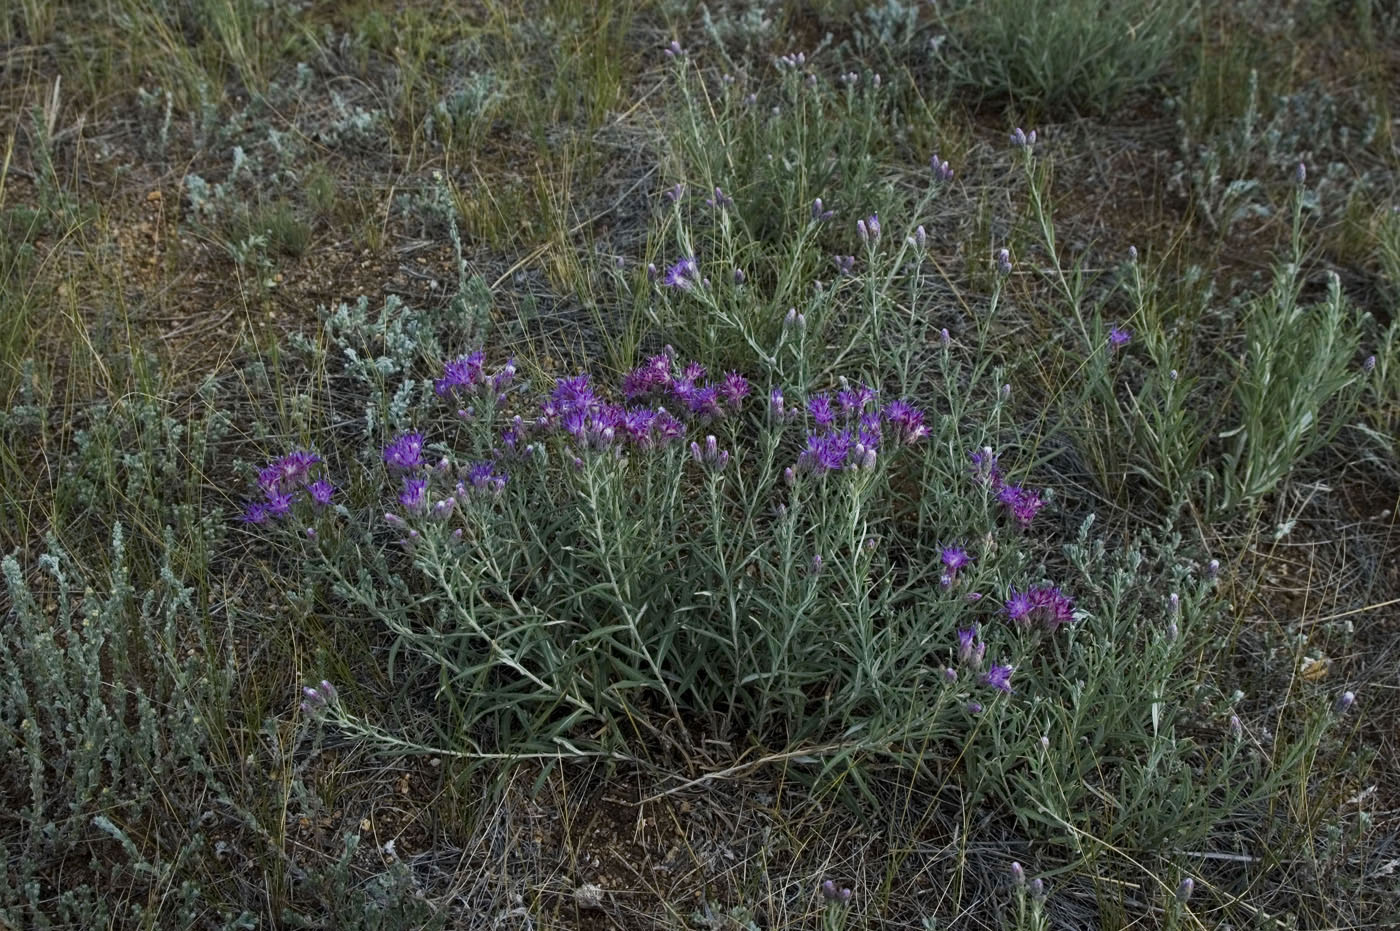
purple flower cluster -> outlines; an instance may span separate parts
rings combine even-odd
[[[412,432],[399,435],[383,449],[383,457],[387,466],[404,471],[410,471],[423,466],[422,452],[424,440],[421,433]]]
[[[303,700],[300,705],[301,711],[308,714],[320,714],[325,712],[327,708],[338,700],[338,694],[334,685],[327,680],[322,679],[318,687],[302,687]]]
[[[985,655],[986,643],[978,640],[976,627],[957,630],[959,644],[958,655],[958,662],[974,670],[980,669]]]
[[[441,521],[450,517],[459,504],[465,504],[469,496],[478,492],[499,492],[504,489],[508,476],[496,473],[494,463],[490,461],[476,463],[466,470],[458,470],[451,492],[443,491],[434,493],[433,488],[454,481],[450,461],[444,458],[429,468],[424,458],[424,439],[421,433],[410,432],[396,436],[383,450],[384,463],[392,470],[402,474],[402,489],[397,497],[398,504],[405,513]],[[393,526],[403,526],[403,519],[391,511],[384,516]],[[409,540],[417,536],[417,531],[410,531]]]
[[[978,638],[976,626],[957,630],[958,644],[957,660],[960,665],[974,672],[980,670],[985,659],[986,643]],[[983,684],[1008,694],[1013,691],[1010,685],[1010,677],[1014,669],[1011,665],[992,664],[979,680]],[[945,672],[945,680],[950,683],[958,681],[957,671],[949,667]],[[977,712],[982,710],[978,704]]]
[[[877,390],[867,385],[852,387],[843,384],[834,404],[828,394],[818,394],[809,399],[806,408],[815,429],[808,434],[805,447],[794,469],[819,474],[844,468],[873,469],[882,440],[888,435],[901,444],[911,444],[928,435],[922,413],[904,400],[892,401],[882,409],[877,405]],[[792,413],[785,408],[781,389],[775,389],[770,396],[770,413],[775,421],[782,422]]]
[[[272,461],[258,472],[258,483],[263,496],[262,500],[250,502],[240,518],[244,523],[261,524],[288,516],[296,499],[305,497],[318,509],[329,506],[336,488],[324,475],[313,479],[312,470],[323,462],[322,458],[308,451],[296,450]]]
[[[487,376],[484,367],[484,352],[479,349],[445,364],[443,376],[435,381],[435,391],[439,396],[485,394],[493,395],[499,402],[516,375],[515,360],[509,360],[493,375]]]
[[[751,389],[748,381],[737,372],[729,372],[717,381],[706,381],[706,368],[695,361],[677,369],[673,353],[669,351],[654,356],[624,377],[622,388],[624,396],[629,400],[647,397],[668,397],[691,414],[717,420],[727,412],[740,410]]]
[[[686,426],[663,407],[651,408],[638,407],[630,408],[605,402],[595,392],[586,373],[575,377],[558,380],[554,391],[541,407],[541,417],[537,425],[547,430],[557,428],[588,449],[605,449],[625,440],[642,449],[658,448],[683,437]],[[717,411],[719,394],[717,387],[707,398],[713,401]],[[519,433],[516,427],[507,433]]]
[[[692,442],[689,447],[693,461],[712,471],[717,473],[723,470],[730,458],[729,452],[719,448],[717,438],[713,435],[707,435],[703,448],[699,442]]]
[[[1058,587],[1044,586],[1034,586],[1024,591],[1010,590],[1005,606],[1008,618],[1023,629],[1028,629],[1037,624],[1042,625],[1047,632],[1054,633],[1060,626],[1074,622],[1073,598],[1063,593]]]
[[[1000,469],[997,456],[989,446],[970,454],[973,480],[990,486],[1007,511],[1023,529],[1027,529],[1045,504],[1038,491],[1006,482]]]

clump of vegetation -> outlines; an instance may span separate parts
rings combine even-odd
[[[1372,165],[1343,198],[1340,162],[1311,170],[1284,100],[1260,137],[1252,87],[1239,120],[1208,80],[1258,61],[1210,70],[1180,53],[1196,5],[1083,4],[715,6],[680,33],[670,8],[551,0],[475,20],[370,2],[332,10],[209,1],[203,23],[157,0],[120,0],[57,25],[42,5],[23,4],[0,22],[5,38],[49,43],[63,79],[7,75],[0,91],[23,103],[0,158],[0,487],[4,628],[0,640],[0,752],[5,760],[0,925],[161,928],[576,926],[600,919],[693,928],[955,926],[972,914],[1005,929],[1291,921],[1299,926],[1374,925],[1396,902],[1375,880],[1394,783],[1376,622],[1400,594],[1383,574],[1397,484],[1397,328],[1383,299],[1396,289],[1398,213],[1357,208],[1388,176]],[[1190,69],[1164,174],[1132,230],[1112,201],[1140,195],[1058,128],[958,110],[969,87],[1039,114],[1092,110],[1105,122],[1165,75]],[[1337,141],[1385,102],[1326,109]],[[130,191],[111,199],[93,184],[94,150]],[[817,24],[833,35],[805,51],[773,44]],[[84,136],[113,99],[127,130]],[[134,23],[145,30],[126,53],[94,54]],[[1344,240],[1326,220],[1345,206]]]

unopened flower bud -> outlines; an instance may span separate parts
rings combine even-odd
[[[1351,691],[1345,691],[1337,699],[1334,709],[1337,714],[1343,714],[1351,708],[1355,701],[1355,694]]]
[[[1190,898],[1194,890],[1194,880],[1189,877],[1183,878],[1177,888],[1175,895],[1176,901],[1180,904],[1185,904]]]
[[[1019,862],[1013,862],[1010,868],[1013,884],[1018,888],[1024,888],[1026,883],[1026,877],[1024,869]]]
[[[998,273],[1004,277],[1010,275],[1012,269],[1012,265],[1008,249],[1003,248],[998,251],[996,259]]]

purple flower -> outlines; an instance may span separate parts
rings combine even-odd
[[[1040,622],[1048,632],[1053,634],[1060,626],[1074,622],[1073,599],[1065,594],[1057,587],[1042,587],[1031,589],[1031,596],[1037,607]]]
[[[282,493],[274,492],[268,494],[265,506],[267,517],[272,518],[281,518],[287,516],[290,512],[292,499],[290,493]]]
[[[973,478],[984,484],[988,484],[995,490],[1000,490],[1003,486],[1003,478],[998,465],[998,458],[988,446],[970,454]]]
[[[993,664],[983,676],[983,683],[1010,695],[1013,690],[1010,685],[1010,677],[1013,671],[1014,666]]]
[[[467,482],[475,489],[499,492],[504,488],[508,480],[508,476],[503,473],[498,475],[494,469],[494,463],[490,461],[481,461],[473,464],[467,475]]]
[[[670,384],[672,359],[668,353],[661,353],[648,358],[645,363],[623,378],[623,394],[630,399],[657,389],[663,389]]]
[[[336,487],[328,480],[323,478],[307,486],[310,497],[314,504],[319,507],[329,506]]]
[[[304,699],[299,706],[304,713],[320,713],[337,700],[338,695],[334,686],[329,681],[322,679],[318,688],[303,687],[302,691]]]
[[[777,423],[784,423],[788,418],[788,412],[785,407],[785,400],[781,387],[774,387],[770,392],[769,414],[773,421]]]
[[[977,631],[976,626],[969,628],[957,630],[958,644],[958,658],[960,663],[967,664],[972,663],[976,655],[976,641]]]
[[[427,478],[404,478],[404,490],[399,496],[399,500],[406,510],[413,512],[418,512],[426,509],[427,497]]]
[[[266,493],[287,492],[304,483],[312,466],[323,461],[320,457],[307,451],[298,450],[287,454],[272,462],[258,473],[259,482]]]
[[[814,200],[811,211],[812,220],[817,223],[824,222],[831,219],[834,215],[833,211],[825,208],[822,199],[819,197]]]
[[[251,524],[264,524],[269,518],[267,506],[261,502],[254,502],[249,504],[247,508],[240,518],[241,522]]]
[[[853,389],[844,389],[838,392],[837,398],[844,414],[848,416],[860,412],[876,398],[876,390],[868,385],[861,385]]]
[[[1039,622],[1048,632],[1054,633],[1060,626],[1074,622],[1073,599],[1062,592],[1058,587],[1034,586],[1021,593],[1011,588],[1006,604],[1008,618],[1022,628],[1027,629]]]
[[[1108,341],[1111,347],[1115,349],[1127,344],[1131,338],[1131,331],[1125,328],[1121,328],[1116,325],[1110,328],[1108,335]]]
[[[834,424],[835,414],[829,397],[825,394],[818,394],[808,402],[808,410],[817,426],[823,428],[828,428]]]
[[[941,560],[951,576],[955,577],[958,571],[970,564],[971,558],[964,548],[956,546],[942,548]]]
[[[731,371],[725,375],[724,380],[719,389],[721,395],[730,406],[737,410],[741,405],[744,398],[749,394],[750,388],[749,382],[742,376],[736,372]]]
[[[459,390],[469,391],[481,382],[484,375],[483,369],[484,351],[477,350],[445,364],[443,377],[435,381],[435,392],[440,396]]]
[[[691,290],[700,279],[698,266],[693,258],[684,257],[668,268],[661,282],[663,286],[686,291]]]
[[[946,160],[941,160],[936,152],[931,159],[930,165],[933,172],[935,181],[942,182],[947,182],[953,179],[954,173]]]
[[[1013,268],[1008,248],[1003,248],[998,251],[996,258],[997,268],[999,274],[1004,277],[1011,274]]]
[[[692,442],[690,447],[692,459],[697,463],[706,467],[715,472],[722,471],[729,460],[730,456],[729,452],[719,448],[717,438],[713,435],[708,435],[705,439],[705,444],[703,448],[696,442]]]
[[[713,197],[706,199],[705,203],[712,208],[723,209],[732,206],[734,202],[732,198],[725,194],[720,187],[715,186]]]
[[[683,437],[685,432],[685,425],[663,408],[657,408],[651,424],[652,430],[657,439],[659,445],[664,445],[668,442]]]
[[[1031,615],[1035,606],[1028,592],[1019,592],[1012,588],[1005,605],[1009,619],[1020,626],[1028,628],[1033,622]]]
[[[383,454],[385,463],[391,467],[406,470],[411,470],[422,465],[423,436],[419,433],[408,433],[399,436],[384,449]]]
[[[1044,503],[1038,492],[1015,485],[1008,484],[1001,487],[998,493],[998,498],[1024,530],[1029,527]]]
[[[883,411],[886,422],[896,429],[902,442],[907,445],[911,444],[928,435],[928,430],[924,423],[924,413],[902,399],[890,402]]]
[[[840,274],[849,275],[853,273],[855,258],[852,254],[844,256],[838,255],[832,258]]]
[[[882,434],[881,417],[878,411],[868,411],[860,416],[858,423],[857,439],[864,445],[873,449],[878,447]]]
[[[983,711],[983,707],[981,703],[976,701],[969,701],[966,706],[968,713],[975,715],[980,713]]]
[[[851,445],[849,434],[832,432],[823,434],[809,434],[807,438],[807,447],[798,459],[799,467],[818,473],[841,469],[845,464]]]
[[[491,388],[497,395],[501,395],[511,384],[517,371],[516,360],[508,359],[505,364],[491,379]]]

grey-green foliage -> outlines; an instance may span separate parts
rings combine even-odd
[[[1307,162],[1310,184],[1305,205],[1310,211],[1341,210],[1351,189],[1374,190],[1385,182],[1382,177],[1358,173],[1352,161],[1357,150],[1374,144],[1383,123],[1373,110],[1358,122],[1343,101],[1314,83],[1291,93],[1260,101],[1259,72],[1252,69],[1242,91],[1239,114],[1222,127],[1208,124],[1203,107],[1191,107],[1184,96],[1170,101],[1179,112],[1177,124],[1184,159],[1174,165],[1169,185],[1178,192],[1189,195],[1209,227],[1223,235],[1244,219],[1272,216],[1274,210],[1267,194],[1268,182],[1290,179],[1298,162]]]
[[[1149,87],[1166,73],[1187,35],[1196,0],[1124,0],[1107,4],[1099,0],[1063,0],[1051,3],[1034,0],[963,0],[933,8],[937,23],[944,33],[932,54],[955,85],[984,95],[1010,97],[1013,101],[1102,113],[1113,110],[1130,94]]]
[[[1222,508],[1251,503],[1274,489],[1300,461],[1326,446],[1350,420],[1359,398],[1356,356],[1360,334],[1358,315],[1343,297],[1337,275],[1329,274],[1326,300],[1308,307],[1301,299],[1297,264],[1279,262],[1270,291],[1250,304],[1245,316],[1245,344],[1243,357],[1237,360],[1233,404],[1237,422],[1220,435],[1226,442],[1223,458]]]
[[[467,144],[478,141],[507,101],[507,93],[503,80],[496,72],[472,70],[463,77],[454,79],[444,95],[438,99],[431,112],[425,118],[424,132],[431,140],[440,133],[445,143]]]
[[[344,303],[322,311],[324,341],[319,343],[298,332],[289,338],[289,345],[306,360],[319,366],[327,353],[339,363],[332,369],[336,378],[348,381],[349,394],[364,399],[365,436],[378,438],[381,428],[401,429],[412,425],[411,406],[417,397],[430,398],[431,383],[405,379],[391,387],[390,379],[412,371],[422,364],[435,366],[469,346],[479,345],[489,332],[491,296],[483,277],[470,271],[453,212],[447,212],[447,232],[454,248],[457,276],[456,287],[449,301],[433,309],[406,305],[397,295],[388,295],[377,313],[371,311],[369,298],[361,296],[354,305]]]
[[[227,634],[201,624],[193,590],[181,582],[167,560],[152,583],[138,591],[130,579],[124,530],[119,523],[112,531],[109,571],[96,578],[52,540],[29,576],[12,556],[2,562],[9,603],[0,638],[0,751],[12,779],[1,825],[8,853],[0,865],[0,908],[13,926],[29,928],[191,924],[204,911],[197,887],[183,882],[206,843],[177,810],[192,767],[200,767],[209,748],[209,718],[227,698],[234,671],[230,663],[210,663],[214,640]],[[63,879],[65,862],[80,856],[87,865],[85,880]],[[166,532],[167,552],[175,548],[173,533]]]
[[[661,288],[661,297],[648,303],[645,311],[675,346],[712,366],[768,373],[785,383],[806,385],[808,376],[824,375],[868,361],[870,346],[906,322],[917,291],[921,249],[908,241],[896,215],[923,217],[930,213],[939,190],[930,184],[919,199],[895,191],[876,180],[877,157],[889,140],[893,91],[866,74],[832,82],[802,60],[791,57],[775,63],[782,76],[777,95],[751,98],[740,82],[710,88],[684,57],[676,60],[673,158],[686,186],[655,215],[649,250],[661,265],[694,256],[708,284],[702,288]],[[836,221],[837,214],[848,221],[857,210],[864,216],[882,212],[887,226],[883,241],[861,249],[853,227]],[[859,251],[853,275],[838,274],[830,249]],[[803,333],[784,329],[788,308],[803,312]],[[716,187],[734,202],[713,206]],[[825,220],[814,216],[814,200],[823,199]],[[890,317],[902,305],[907,315],[892,327]],[[744,284],[735,283],[735,269],[744,272]]]

